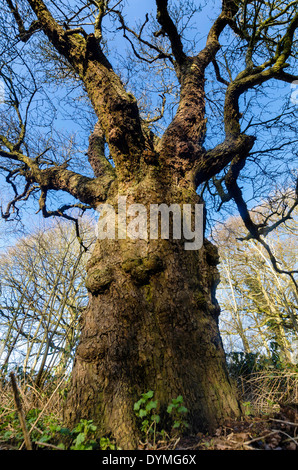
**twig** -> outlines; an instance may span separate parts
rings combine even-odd
[[[23,432],[25,445],[27,450],[32,450],[32,446],[28,431],[27,429],[25,417],[21,402],[17,385],[15,377],[13,372],[11,372],[10,375],[13,392],[15,404],[17,409],[18,414],[21,426]]]
[[[175,450],[177,446],[180,441],[181,438],[179,437],[175,442],[172,448],[174,450]]]
[[[265,436],[259,436],[251,440],[243,442],[242,445],[248,445],[254,442],[255,442],[265,439],[265,438],[277,433],[278,432],[280,431],[273,430],[273,431],[269,433],[264,435]]]
[[[38,445],[47,447],[52,448],[58,450],[64,450],[54,445],[47,443],[39,441],[35,441],[36,444]]]
[[[297,446],[298,444],[298,437],[296,438],[291,437],[289,434],[281,430],[275,430],[276,433],[280,433],[286,435],[289,439],[287,440],[293,441]]]
[[[288,425],[298,427],[298,423],[295,423],[282,420],[272,418],[268,418],[272,421],[278,422]]]

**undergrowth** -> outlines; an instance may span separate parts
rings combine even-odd
[[[67,428],[63,422],[63,404],[65,397],[66,381],[53,382],[41,391],[36,389],[28,383],[23,382],[21,377],[17,377],[19,391],[26,422],[27,429],[34,450],[117,450],[115,442],[108,437],[97,438],[97,428],[91,420],[82,419],[73,429]],[[291,368],[270,368],[251,371],[242,375],[233,374],[238,386],[239,399],[242,403],[245,417],[268,415],[277,411],[283,404],[298,403],[298,370],[296,366]],[[188,411],[184,404],[182,395],[172,399],[161,417],[158,399],[154,399],[154,392],[150,390],[142,395],[134,405],[134,412],[137,418],[142,436],[139,449],[173,449],[183,432],[188,429],[187,418]],[[16,408],[10,382],[2,380],[0,384],[0,449],[25,449],[24,435]]]

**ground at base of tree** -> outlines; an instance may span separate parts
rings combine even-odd
[[[194,451],[241,450],[255,451],[256,450],[298,450],[298,406],[284,406],[279,412],[271,416],[257,417],[246,417],[240,420],[230,420],[216,430],[215,435],[207,435],[199,434],[193,437],[177,439],[172,445],[167,443],[161,443],[151,450],[170,450],[183,451],[190,450]],[[0,444],[0,451],[17,449],[2,441]],[[142,450],[145,446],[140,445],[139,450]],[[150,446],[146,445],[146,450],[150,450]],[[50,449],[45,447],[45,451]]]
[[[246,450],[250,451],[263,450],[298,450],[298,408],[297,395],[291,393],[287,400],[273,400],[272,404],[265,393],[262,402],[255,393],[255,399],[251,401],[243,401],[249,399],[248,394],[242,397],[242,402],[246,414],[237,420],[228,419],[210,435],[201,433],[190,437],[169,436],[165,434],[162,441],[160,432],[143,438],[144,442],[140,442],[137,450],[154,451],[199,451],[234,450],[238,451]],[[45,389],[43,395],[26,393],[25,388],[21,386],[22,405],[27,423],[27,429],[33,432],[30,436],[33,450],[62,450],[73,449],[70,444],[61,448],[62,429],[66,430],[63,425],[62,412],[62,394],[57,392],[57,386],[53,392]],[[24,434],[21,428],[10,385],[8,382],[0,391],[2,402],[0,409],[0,451],[9,450],[25,450]],[[108,439],[103,439],[99,446],[91,447],[95,450],[115,448],[109,445],[114,443]],[[82,450],[88,450],[88,445],[92,443],[93,435],[87,430],[93,430],[93,426],[89,426],[85,431],[87,440]],[[82,427],[78,426],[72,436],[72,446],[76,441],[82,431]],[[84,425],[92,424],[92,421],[86,421]],[[268,410],[264,402],[268,403]],[[76,445],[74,450],[79,450]],[[102,447],[102,443],[107,445]]]
[[[192,438],[182,438],[176,446],[176,450],[194,450],[198,451],[211,450],[281,450],[298,450],[298,406],[291,405],[282,407],[279,412],[271,416],[265,416],[261,417],[253,416],[246,417],[241,420],[230,420],[216,430],[215,434],[210,436],[202,434]]]

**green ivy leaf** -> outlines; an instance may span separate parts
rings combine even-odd
[[[154,395],[154,391],[151,390],[146,393],[142,394],[142,397],[147,400],[153,397]]]
[[[183,403],[183,398],[181,395],[179,396],[175,399],[172,400],[173,404],[177,405],[178,404]]]
[[[147,411],[143,409],[142,408],[139,412],[139,417],[142,417],[140,418],[147,416]]]
[[[158,403],[157,399],[156,401],[151,401],[146,405],[146,409],[147,411],[151,411],[152,409],[156,409],[158,404]]]
[[[171,414],[171,413],[173,409],[174,407],[175,409],[175,405],[171,404],[169,405],[168,405],[167,409],[167,413]]]
[[[182,407],[179,407],[177,411],[180,413],[187,413],[188,411],[188,409],[184,406],[180,406]]]
[[[152,421],[156,422],[157,425],[160,421],[160,416],[158,415],[152,415],[151,418]]]
[[[84,433],[80,433],[80,435],[79,433],[75,440],[75,444],[76,446],[80,446],[80,444],[81,444],[85,441],[85,437],[86,437]]]
[[[134,404],[134,410],[137,411],[140,409],[141,405],[146,403],[146,400],[142,398]]]

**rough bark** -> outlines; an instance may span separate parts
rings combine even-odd
[[[152,389],[160,403],[160,414],[165,417],[166,408],[173,398],[182,395],[189,410],[188,421],[190,425],[189,432],[212,431],[227,416],[239,416],[240,409],[227,373],[224,353],[218,327],[219,308],[215,298],[215,291],[219,278],[216,266],[218,262],[217,249],[206,240],[200,251],[185,251],[183,240],[127,240],[98,240],[87,267],[88,274],[86,284],[90,294],[89,305],[82,318],[81,337],[77,351],[65,416],[69,424],[73,425],[81,418],[93,419],[98,426],[99,434],[112,436],[122,449],[136,449],[138,444],[139,433],[133,406],[142,393]],[[198,203],[199,199],[194,190],[178,188],[172,184],[166,188],[151,175],[139,184],[118,192],[128,196],[128,202],[157,203]],[[110,203],[116,202],[111,196]]]

